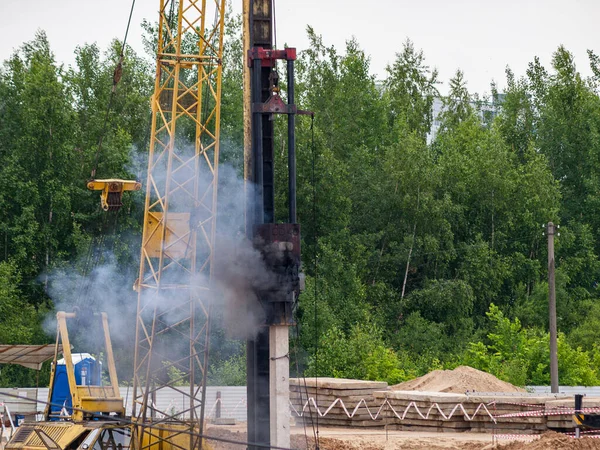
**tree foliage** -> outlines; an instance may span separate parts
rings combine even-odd
[[[308,27],[309,49],[298,54],[296,96],[300,108],[315,111],[315,117],[297,117],[298,217],[302,227],[303,268],[307,276],[307,290],[301,295],[297,311],[300,362],[310,374],[400,381],[434,368],[469,363],[517,384],[548,383],[546,247],[541,225],[551,220],[562,225],[556,244],[560,382],[585,384],[598,383],[600,300],[600,238],[600,62],[595,52],[588,52],[593,75],[588,80],[578,72],[571,52],[559,46],[548,69],[536,57],[521,77],[507,67],[507,89],[486,99],[468,91],[467,75],[458,69],[449,83],[449,94],[441,97],[439,75],[412,41],[401,44],[381,80],[372,75],[369,58],[356,39],[349,39],[341,50],[328,45],[316,31]],[[89,257],[114,261],[120,279],[136,279],[143,205],[140,196],[128,196],[119,222],[108,228],[96,196],[84,189],[93,167],[99,176],[143,178],[149,134],[149,98],[152,92],[153,66],[126,47],[123,71],[107,116],[114,67],[122,48],[116,40],[104,51],[93,43],[75,48],[75,64],[66,68],[55,60],[47,37],[42,31],[5,61],[0,72],[0,321],[1,343],[39,343],[53,339],[42,331],[43,319],[55,305],[48,295],[52,288],[51,272],[89,274]],[[224,60],[221,138],[222,160],[240,174],[243,166],[241,19],[231,15],[227,19]],[[238,345],[227,346],[223,330],[215,330],[216,358],[210,370],[212,382],[238,384],[243,381],[243,349]],[[286,131],[279,120],[276,124],[275,178],[277,186],[287,186]],[[26,380],[17,370],[2,368],[0,382],[6,385]],[[287,202],[287,189],[280,188],[275,199],[279,212]],[[148,49],[152,52],[154,26],[146,23]],[[106,253],[93,253],[100,240],[111,250]],[[442,97],[442,112],[434,116],[435,98]]]

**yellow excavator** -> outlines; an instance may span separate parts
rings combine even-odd
[[[72,354],[67,325],[67,319],[77,319],[77,313],[57,312],[57,336],[55,356],[52,366],[49,393],[43,421],[21,424],[4,449],[35,450],[126,450],[132,447],[131,440],[137,424],[125,415],[125,405],[119,391],[117,375],[110,336],[107,315],[103,312],[93,318],[101,320],[108,377],[108,382],[104,384],[100,365],[89,355],[83,359],[80,354]],[[189,440],[188,432],[190,428],[175,424],[162,423],[159,427],[144,434],[143,448],[151,450],[170,450],[185,448]],[[62,344],[63,359],[59,361],[59,349]]]

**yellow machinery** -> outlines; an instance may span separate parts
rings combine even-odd
[[[98,180],[90,180],[87,185],[89,190],[101,190],[101,206],[104,211],[118,211],[122,205],[122,196],[124,191],[136,191],[141,189],[141,183],[136,181],[116,179],[102,179]]]
[[[6,445],[4,449],[39,450],[126,450],[132,447],[132,436],[136,435],[137,425],[124,415],[125,411],[123,400],[120,396],[106,313],[100,313],[104,338],[104,348],[109,378],[108,385],[77,385],[66,319],[76,319],[76,313],[59,312],[57,316],[58,328],[55,359],[52,368],[48,402],[46,406],[44,421],[22,424]],[[152,450],[173,450],[187,447],[189,440],[189,426],[171,423],[157,426],[144,434],[143,447]],[[58,415],[51,413],[52,392],[56,381],[59,344],[62,344],[71,399],[71,405]],[[197,434],[199,430],[195,428],[191,431]]]
[[[67,319],[76,319],[76,313],[57,312],[58,339],[56,343],[57,347],[62,344],[67,376],[73,409],[72,414],[69,418],[77,423],[90,418],[92,414],[114,414],[118,416],[124,415],[123,400],[120,396],[116,368],[115,366],[106,313],[101,313],[101,317],[108,373],[110,382],[107,386],[96,386],[87,384],[77,385],[73,360],[67,326]],[[46,420],[51,420],[50,404],[52,400],[52,395],[56,382],[56,375],[58,356],[56,351],[51,373],[49,395],[45,413]]]
[[[45,410],[45,421],[22,424],[4,448],[9,449],[49,449],[53,450],[66,449],[108,448],[128,447],[132,431],[131,423],[124,420],[124,409],[123,400],[120,396],[106,313],[100,313],[104,338],[104,348],[110,382],[106,385],[77,384],[66,319],[76,319],[76,313],[57,312],[57,338],[55,355],[51,373],[49,395]],[[58,350],[61,343],[65,364],[71,403],[68,409],[64,406],[60,415],[53,414],[51,406],[52,397],[57,381]]]

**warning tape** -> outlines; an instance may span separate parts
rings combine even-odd
[[[497,434],[493,436],[497,439],[506,440],[527,440],[531,441],[536,440],[541,438],[541,435],[535,435],[513,434]],[[578,439],[573,433],[560,433],[568,437],[574,439]],[[600,438],[600,435],[586,435],[585,438]],[[588,433],[590,432],[585,432],[581,431],[580,434]]]
[[[382,412],[390,411],[400,420],[405,420],[407,414],[412,408],[424,420],[429,419],[431,412],[436,411],[442,416],[443,420],[450,420],[459,410],[467,421],[471,421],[483,410],[491,420],[496,424],[496,420],[490,412],[485,404],[481,403],[479,404],[472,415],[468,414],[462,403],[456,404],[449,414],[445,414],[438,404],[439,403],[433,403],[424,415],[414,400],[408,404],[402,413],[398,412],[386,398],[373,415],[365,399],[360,400],[351,412],[346,407],[342,399],[337,397],[323,413],[312,396],[305,403],[299,412],[291,402],[290,403],[292,410],[299,417],[303,417],[306,410],[311,403],[320,417],[325,417],[338,403],[348,418],[353,418],[361,406],[365,408],[372,420],[378,420]],[[386,405],[389,409],[383,410]]]
[[[336,407],[341,408],[348,418],[353,418],[361,407],[365,409],[372,421],[381,419],[382,412],[389,412],[400,420],[405,420],[408,413],[412,410],[423,420],[429,420],[431,415],[436,415],[435,420],[449,420],[456,415],[462,415],[467,421],[471,421],[478,415],[488,416],[495,424],[498,419],[522,417],[544,417],[572,415],[576,412],[573,408],[559,406],[551,409],[537,410],[495,415],[487,408],[501,404],[511,404],[521,406],[532,406],[527,404],[517,403],[501,403],[491,402],[487,404],[479,403],[472,415],[468,413],[462,403],[457,403],[447,415],[437,403],[432,403],[427,410],[419,408],[415,401],[411,401],[403,410],[396,410],[392,404],[386,398],[379,407],[370,407],[363,397],[353,409],[348,409],[341,398],[336,399],[323,411],[317,404],[314,398],[310,396],[299,412],[294,404],[290,401],[291,410],[299,417],[303,417],[306,410],[312,405],[320,417],[324,417]],[[600,408],[582,408],[582,413],[595,413],[600,412]]]
[[[600,433],[600,430],[580,430],[580,434],[596,434]],[[570,435],[574,435],[577,433],[573,432],[566,432],[563,434]]]
[[[563,407],[559,407],[551,410],[537,411],[530,411],[515,413],[505,414],[501,415],[497,415],[496,418],[526,417],[539,416],[546,416],[569,415],[573,415],[576,411],[572,408]],[[585,413],[600,412],[600,408],[584,408],[579,411]]]
[[[493,401],[486,404],[489,406],[508,405],[510,405],[523,406],[535,408],[546,408],[545,404],[532,404],[524,403],[510,402],[506,402],[502,401],[502,402]]]
[[[222,406],[222,407],[222,412],[226,412],[225,413],[226,418],[227,416],[232,417],[237,410],[241,405],[243,405],[247,404],[246,399],[242,398],[235,406],[232,410],[230,410]],[[214,412],[216,416],[216,408],[219,403],[222,405],[222,399],[218,397],[205,417],[210,418]]]
[[[512,440],[535,440],[540,438],[542,436],[538,435],[537,435],[515,434],[496,434],[493,436],[497,439]]]

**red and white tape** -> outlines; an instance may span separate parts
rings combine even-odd
[[[497,418],[526,417],[538,416],[548,416],[569,415],[573,415],[576,411],[572,408],[563,407],[565,408],[558,408],[549,410],[539,411],[529,411],[514,413],[500,415],[494,416]],[[584,413],[591,413],[600,412],[600,408],[583,408],[581,411]]]
[[[232,410],[230,410],[222,406],[222,410],[222,414],[224,412],[226,416],[230,417],[234,417],[237,410],[240,406],[245,405],[246,405],[246,399],[242,398],[235,406]],[[216,408],[219,403],[222,405],[222,400],[221,398],[217,398],[215,402],[211,408],[206,416],[207,417],[211,417],[215,412],[216,414]]]
[[[432,403],[429,408],[421,410],[415,401],[409,403],[403,410],[397,411],[386,398],[379,407],[374,407],[374,413],[363,397],[352,410],[348,409],[341,398],[337,398],[323,411],[317,404],[314,398],[310,397],[304,404],[300,411],[290,402],[291,410],[299,417],[303,417],[307,409],[313,407],[320,417],[324,417],[337,406],[342,409],[348,418],[353,418],[361,407],[365,408],[371,420],[381,420],[383,413],[390,413],[400,420],[405,420],[408,413],[412,410],[422,419],[427,421],[433,414],[437,420],[449,420],[456,415],[462,415],[467,421],[471,421],[478,415],[488,416],[495,424],[498,419],[522,417],[536,417],[569,416],[575,414],[575,409],[568,407],[558,407],[551,409],[528,411],[496,415],[492,414],[488,408],[499,404],[494,402],[486,404],[480,403],[471,416],[461,403],[456,404],[447,415],[437,403]],[[582,408],[582,413],[595,413],[600,412],[600,408]],[[522,406],[533,406],[527,404],[513,403],[507,403]]]
[[[536,435],[516,434],[496,434],[493,436],[497,439],[510,440],[528,440],[532,441],[540,438],[540,435]]]
[[[439,413],[443,420],[450,420],[456,413],[461,414],[468,421],[470,421],[479,414],[487,415],[496,424],[496,420],[490,412],[485,404],[481,403],[479,404],[472,415],[469,415],[461,403],[455,405],[453,409],[446,415],[437,403],[433,403],[424,414],[414,401],[409,403],[401,414],[393,407],[386,398],[373,414],[364,398],[360,400],[351,412],[346,407],[342,399],[337,397],[323,413],[312,396],[305,403],[299,412],[290,401],[292,411],[299,417],[303,417],[306,410],[312,404],[317,413],[320,417],[325,417],[335,406],[339,405],[347,416],[349,418],[353,418],[361,406],[365,408],[372,420],[378,420],[383,413],[389,411],[400,420],[404,420],[412,408],[422,419],[426,420],[430,418],[432,411]]]
[[[487,403],[488,406],[507,405],[512,405],[529,407],[534,408],[541,408],[545,409],[547,407],[543,404],[530,404],[526,403],[510,402],[503,402],[505,401],[500,402],[496,401],[494,401]]]

